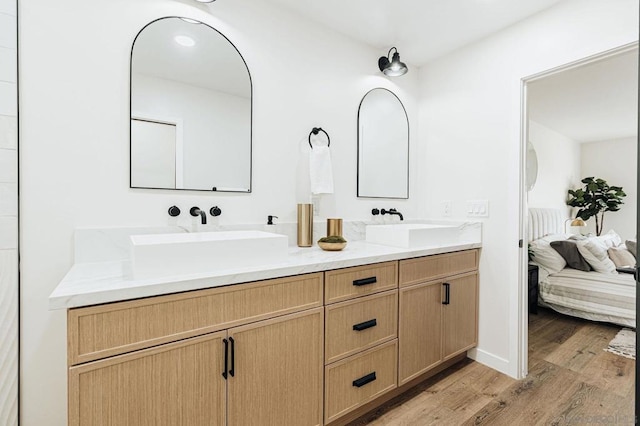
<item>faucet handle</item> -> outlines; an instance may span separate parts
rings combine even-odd
[[[179,215],[180,215],[181,211],[176,205],[172,206],[168,209],[168,213],[171,217],[175,217]]]
[[[217,206],[215,206],[211,208],[210,211],[211,216],[215,217],[220,216],[222,212],[220,208]]]
[[[267,225],[274,225],[273,220],[275,218],[279,218],[276,216],[272,215],[268,215],[268,218]]]
[[[371,214],[375,216],[380,214],[380,210],[378,208],[374,208],[373,210],[372,208]]]

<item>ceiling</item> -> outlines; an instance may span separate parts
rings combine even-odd
[[[437,57],[505,28],[563,0],[347,0],[267,0],[306,18],[326,26],[338,32],[379,49],[384,53],[392,46],[397,47],[404,62],[419,66]]]
[[[527,91],[528,111],[530,119],[556,131],[573,140],[581,143],[619,139],[637,135],[638,91],[638,49],[564,71],[536,81],[529,83]]]
[[[167,18],[158,20],[145,27],[136,40],[133,51],[132,70],[133,74],[141,74],[174,81],[248,98],[251,93],[250,77],[243,59],[234,46],[217,31],[207,25],[196,23],[190,23],[178,18]],[[195,42],[195,46],[185,47],[175,42],[175,36],[188,36]]]

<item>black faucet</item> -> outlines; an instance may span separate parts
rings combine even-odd
[[[388,210],[384,209],[381,210],[381,214],[383,215],[387,214],[392,215],[398,215],[401,221],[403,220],[403,215],[394,208]]]
[[[207,222],[206,212],[195,206],[190,209],[190,214],[195,217],[200,216],[201,218],[201,222],[204,226]]]

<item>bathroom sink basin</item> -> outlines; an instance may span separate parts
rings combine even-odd
[[[130,254],[134,279],[154,278],[187,274],[213,272],[222,269],[259,266],[286,260],[288,248],[288,237],[281,235],[259,231],[224,231],[224,232],[136,235],[130,236],[131,246]]]
[[[445,246],[457,243],[459,240],[459,227],[450,225],[422,224],[392,224],[388,225],[366,225],[366,242],[404,248]]]

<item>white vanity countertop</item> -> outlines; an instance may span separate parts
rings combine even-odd
[[[308,248],[290,247],[287,260],[283,262],[263,266],[248,268],[221,269],[211,273],[170,276],[152,279],[134,280],[130,278],[130,263],[126,261],[76,263],[51,294],[49,300],[50,309],[64,309],[126,300],[255,281],[343,268],[470,249],[482,247],[480,242],[459,243],[455,245],[438,247],[407,249],[368,243],[364,241],[354,241],[349,243],[344,250],[335,252],[325,251],[316,246]]]

